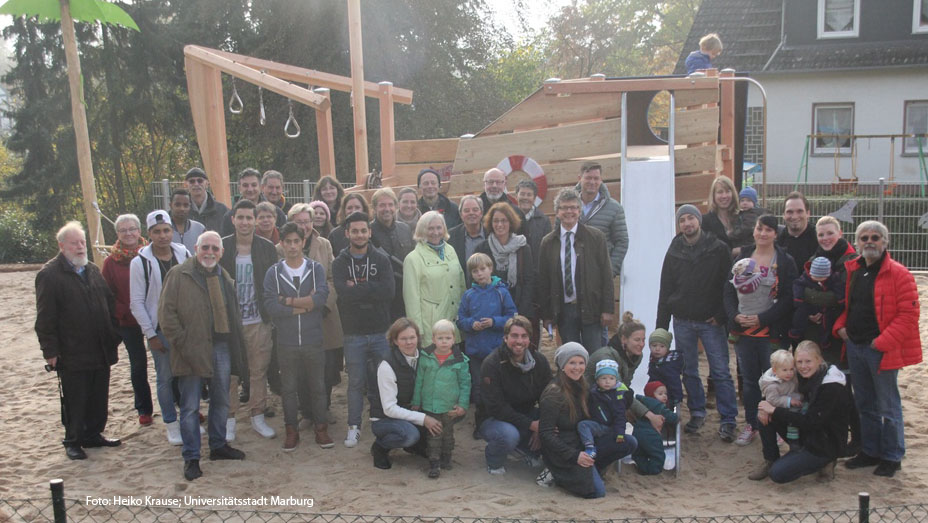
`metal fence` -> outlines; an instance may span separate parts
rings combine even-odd
[[[843,181],[834,183],[766,183],[766,209],[777,216],[782,216],[785,196],[794,190],[802,193],[809,200],[812,223],[821,216],[831,214],[840,220],[847,241],[853,243],[856,226],[864,220],[878,220],[885,224],[889,230],[891,239],[889,249],[893,258],[912,270],[928,270],[928,199],[925,195],[926,187],[920,183],[908,183],[854,182]],[[761,194],[762,186],[754,185]]]
[[[109,498],[106,504],[99,501],[95,503],[64,497],[62,480],[51,480],[51,498],[39,499],[0,499],[0,521],[25,522],[122,522],[174,521],[254,523],[287,522],[336,523],[555,523],[560,520],[528,517],[524,518],[484,518],[445,516],[409,516],[318,513],[300,510],[256,510],[248,507],[200,508],[177,506],[166,507],[153,505],[142,498]],[[803,522],[856,523],[900,522],[913,523],[928,522],[928,504],[912,504],[875,508],[871,508],[869,494],[860,493],[858,507],[854,509],[825,511],[706,516],[617,518],[602,520],[584,520],[590,523],[779,523]]]

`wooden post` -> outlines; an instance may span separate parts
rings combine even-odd
[[[353,105],[356,185],[363,185],[369,171],[367,141],[366,118],[363,64],[363,52],[361,26],[360,0],[348,0],[348,10],[352,88],[352,99]]]
[[[318,152],[320,168],[320,177],[328,175],[332,176],[336,176],[332,114],[330,105],[323,110],[316,110],[316,121]],[[330,88],[315,88],[314,92],[330,100]]]
[[[395,172],[395,132],[394,117],[393,94],[393,86],[392,82],[384,81],[379,83],[380,124],[381,164],[381,170],[383,177],[392,176]]]
[[[72,17],[70,13],[69,0],[60,0],[61,24],[64,45],[66,54],[73,124],[74,128],[84,211],[86,217],[91,246],[87,253],[94,262],[102,264],[102,260],[96,261],[95,247],[101,243],[100,231],[100,218],[93,207],[97,200],[91,156],[91,149],[81,83],[81,69]]]
[[[188,90],[194,124],[203,162],[203,167],[209,179],[211,190],[215,199],[231,207],[231,197],[229,183],[228,153],[226,139],[224,113],[225,109],[222,90],[221,75],[219,69],[185,56]]]
[[[720,120],[722,144],[727,147],[727,151],[723,150],[722,167],[722,174],[733,180],[735,179],[734,153],[735,149],[735,87],[733,81],[722,81],[720,87],[721,91],[720,95]],[[732,69],[724,69],[719,74],[719,78],[731,78],[735,76],[735,71]]]

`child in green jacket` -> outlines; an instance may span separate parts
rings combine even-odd
[[[442,425],[442,433],[437,436],[427,433],[427,450],[430,466],[428,474],[429,478],[439,478],[440,469],[451,469],[451,454],[454,447],[453,425],[464,416],[469,405],[471,382],[468,359],[454,342],[455,334],[454,324],[448,320],[443,319],[436,322],[432,328],[432,345],[424,349],[419,359],[412,405],[414,409],[419,408],[428,415],[438,419]]]
[[[638,442],[638,446],[632,456],[637,467],[638,472],[643,475],[651,475],[660,474],[663,469],[666,455],[663,446],[663,439],[661,434],[653,427],[648,419],[641,417],[635,422],[633,433]],[[664,417],[665,427],[675,425],[678,421],[677,415],[667,407],[668,399],[667,387],[661,381],[651,381],[645,387],[645,396],[638,395],[637,399],[646,406],[648,410]]]

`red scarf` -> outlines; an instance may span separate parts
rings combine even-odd
[[[111,253],[114,259],[117,263],[124,264],[130,263],[133,258],[137,256],[140,249],[146,245],[146,240],[140,237],[139,241],[135,247],[130,249],[131,248],[124,248],[119,240],[111,247]]]

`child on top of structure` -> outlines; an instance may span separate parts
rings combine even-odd
[[[832,339],[830,335],[835,321],[844,307],[845,299],[845,286],[841,279],[840,275],[832,270],[831,262],[828,258],[820,256],[813,259],[804,271],[802,275],[793,282],[794,302],[794,314],[791,328],[789,332],[790,338],[797,341],[805,338],[806,331],[810,323],[809,317],[821,313],[822,333],[819,339],[812,340],[817,342],[823,350],[828,349]],[[841,308],[830,308],[818,307],[805,301],[804,295],[806,287],[818,291],[826,291],[834,293]]]
[[[471,379],[468,367],[468,359],[454,342],[455,328],[453,323],[445,319],[436,322],[432,329],[432,344],[422,351],[417,368],[415,387],[411,404],[414,409],[419,408],[428,415],[440,421],[442,425],[441,434],[437,436],[427,433],[426,447],[430,466],[428,473],[428,478],[439,478],[441,469],[452,469],[452,452],[455,445],[453,425],[464,416],[469,405]]]
[[[653,331],[649,338],[650,360],[648,370],[649,381],[661,381],[667,388],[669,400],[668,407],[672,408],[683,400],[683,391],[681,377],[683,369],[683,360],[679,352],[669,350],[673,338],[672,334],[665,329],[659,328]]]
[[[626,441],[625,432],[627,420],[626,411],[632,403],[633,397],[632,391],[625,386],[619,379],[617,362],[610,359],[600,360],[596,365],[595,383],[589,394],[589,412],[591,419],[580,421],[577,425],[577,431],[586,453],[592,458],[596,457],[597,453],[594,439],[603,435],[607,435],[627,450],[621,454],[626,454],[630,443]]]
[[[666,462],[667,455],[664,450],[662,434],[653,428],[648,418],[640,417],[634,424],[633,435],[638,443],[638,447],[632,455],[639,473],[643,475],[658,475],[664,468],[672,469],[675,464]],[[678,416],[667,406],[668,400],[667,387],[659,381],[651,381],[645,387],[645,396],[637,395],[636,399],[642,402],[653,413],[664,416],[664,427],[673,427],[678,421]]]
[[[711,33],[702,37],[699,41],[699,50],[691,52],[685,60],[685,64],[688,75],[698,70],[706,70],[714,67],[712,61],[720,55],[723,49],[723,45],[717,33]]]
[[[783,407],[795,412],[799,411],[803,404],[802,395],[798,391],[798,380],[796,376],[794,357],[788,350],[781,349],[774,352],[770,358],[771,367],[759,378],[759,385],[764,399],[776,407]],[[787,442],[791,450],[798,446],[799,440],[798,428],[790,424],[787,429]]]

